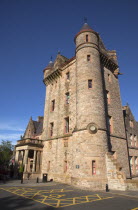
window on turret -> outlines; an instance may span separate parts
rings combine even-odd
[[[106,94],[107,104],[110,104],[110,96],[109,91],[106,91]]]
[[[88,87],[89,89],[92,88],[92,80],[88,80]]]
[[[50,137],[54,136],[53,135],[54,122],[53,124],[53,122],[51,123],[50,124]]]
[[[87,55],[87,61],[90,61],[90,55]]]
[[[68,71],[66,74],[66,79],[69,80],[70,80],[70,73]]]
[[[108,81],[111,82],[111,76],[112,75],[108,74]]]
[[[92,162],[92,175],[96,175],[96,161],[94,159]]]
[[[134,145],[134,138],[132,134],[130,134],[130,143],[133,148]]]
[[[113,126],[112,117],[110,116],[108,116],[107,120],[108,126],[108,130],[111,134],[113,131]]]
[[[48,171],[50,171],[50,161],[48,161],[47,170]]]
[[[86,35],[86,42],[88,42],[88,35]]]
[[[69,133],[69,117],[66,117],[65,120],[65,133]]]
[[[67,161],[64,161],[64,173],[68,172],[67,171]]]
[[[66,99],[66,104],[69,104],[70,95],[68,91],[65,95]]]
[[[51,103],[51,111],[54,111],[55,107],[55,100],[52,100]]]

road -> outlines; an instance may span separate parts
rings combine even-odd
[[[24,210],[22,209],[29,210],[31,209],[36,210],[43,209],[47,210],[58,209],[58,210],[62,209],[67,210],[86,210],[84,209],[91,210],[138,210],[138,193],[126,193],[122,194],[121,192],[100,192],[102,191],[97,192],[77,189],[68,185],[55,183],[51,183],[50,185],[37,187],[36,186],[28,187],[23,185],[19,186],[0,186],[0,209],[5,210],[17,209]]]

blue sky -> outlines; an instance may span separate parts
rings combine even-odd
[[[120,70],[123,74],[120,78],[120,83],[122,103],[124,105],[128,102],[137,121],[138,119],[138,99],[137,95],[138,85],[138,55],[137,51],[138,47],[138,0],[117,0],[115,1],[107,0],[25,0],[0,0],[0,86],[0,139],[11,140],[14,145],[24,131],[31,115],[35,121],[38,115],[43,115],[44,109],[45,91],[45,87],[43,83],[43,70],[50,60],[51,55],[55,58],[59,49],[64,56],[70,58],[74,55],[75,49],[75,45],[73,41],[75,34],[79,31],[83,24],[84,17],[87,17],[88,23],[95,31],[99,32],[107,49],[117,51]]]

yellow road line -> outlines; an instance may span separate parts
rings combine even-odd
[[[58,200],[56,207],[58,208],[60,205],[60,200]]]
[[[87,195],[86,197],[86,201],[89,202],[89,199]]]
[[[97,194],[96,194],[99,199],[103,199]]]

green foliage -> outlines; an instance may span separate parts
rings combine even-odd
[[[19,173],[23,173],[24,170],[24,166],[22,165],[20,165],[19,169]]]
[[[0,146],[0,165],[3,166],[8,166],[9,164],[9,162],[13,153],[14,146],[12,145],[11,141],[6,141],[2,140]]]

